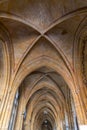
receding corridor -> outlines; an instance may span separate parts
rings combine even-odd
[[[87,130],[87,35],[87,0],[0,0],[0,130]]]

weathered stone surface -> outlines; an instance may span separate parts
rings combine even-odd
[[[82,130],[86,128],[87,122],[87,60],[87,1],[77,0],[14,0],[1,0],[0,3],[0,130],[50,130],[54,129],[57,130],[65,130],[63,129],[72,130],[77,130],[78,126]],[[85,125],[85,127],[81,126]]]

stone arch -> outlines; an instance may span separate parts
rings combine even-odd
[[[19,84],[17,81],[18,85],[16,84],[14,87],[14,85],[12,85],[14,89],[13,89],[15,93],[16,91],[14,90],[18,90],[16,89],[20,86],[21,83],[28,74],[29,76],[29,74],[37,69],[41,68],[41,67],[45,66],[55,69],[53,70],[57,70],[55,71],[60,74],[61,76],[62,74],[62,76],[67,83],[68,83],[69,87],[72,86],[72,91],[74,88],[73,89],[72,79],[71,82],[69,81],[71,78],[70,76],[69,78],[69,73],[65,70],[64,72],[64,68],[60,68],[59,69],[58,64],[56,64],[54,60],[45,56],[41,57],[40,57],[32,61],[32,64],[31,62],[29,66],[28,64],[28,68],[24,68],[21,70],[23,70],[21,74],[20,73],[20,77],[18,76],[20,79],[17,79],[20,81]],[[17,86],[19,86],[16,88],[15,86]]]
[[[77,77],[77,81],[79,85],[78,88],[80,91],[81,97],[83,97],[82,99],[84,106],[84,110],[86,113],[87,108],[85,104],[86,104],[87,101],[86,100],[87,93],[86,90],[87,82],[86,84],[87,80],[87,75],[86,71],[87,67],[86,52],[87,48],[87,43],[86,39],[87,35],[87,24],[86,26],[87,20],[87,15],[80,24],[80,25],[77,30],[75,35],[74,46],[74,62],[75,72]],[[79,79],[77,75],[79,74]],[[78,58],[78,62],[77,60]]]

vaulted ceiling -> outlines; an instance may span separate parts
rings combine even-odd
[[[57,117],[59,112],[62,113],[62,109],[66,102],[70,97],[69,93],[74,91],[75,89],[78,90],[77,86],[84,84],[87,85],[87,41],[86,37],[87,29],[87,17],[86,19],[87,11],[87,0],[81,1],[83,0],[22,0],[0,0],[0,34],[1,39],[0,43],[0,69],[1,73],[0,77],[1,85],[3,81],[2,93],[1,96],[4,97],[4,91],[7,91],[8,87],[9,91],[15,94],[19,87],[20,94],[23,90],[24,95],[22,94],[25,98],[25,106],[27,113],[26,121],[32,118],[32,123],[35,122],[35,130],[39,121],[41,127],[46,121],[50,124],[51,123],[50,127],[55,127],[51,126],[54,121],[53,126],[56,119],[62,118],[60,113],[58,118]],[[86,111],[87,106],[85,106]]]
[[[14,50],[14,56],[15,60],[14,62],[15,66],[17,65],[20,59],[26,51],[27,49],[27,47],[31,46],[33,42],[39,42],[39,39],[43,39],[42,38],[48,42],[53,43],[54,43],[60,48],[60,52],[61,50],[66,58],[67,56],[67,59],[71,67],[73,67],[73,47],[75,34],[78,27],[86,15],[86,8],[87,2],[86,0],[84,1],[80,0],[74,1],[70,0],[64,1],[58,0],[60,1],[52,0],[44,0],[46,1],[38,0],[21,0],[17,1],[17,0],[4,0],[0,1],[0,20],[1,22],[7,29],[11,38]]]

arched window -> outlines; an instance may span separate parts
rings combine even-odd
[[[8,130],[13,130],[14,128],[15,121],[17,112],[18,104],[19,92],[17,90],[17,93],[16,93],[13,105],[13,107],[10,120],[9,126]]]

